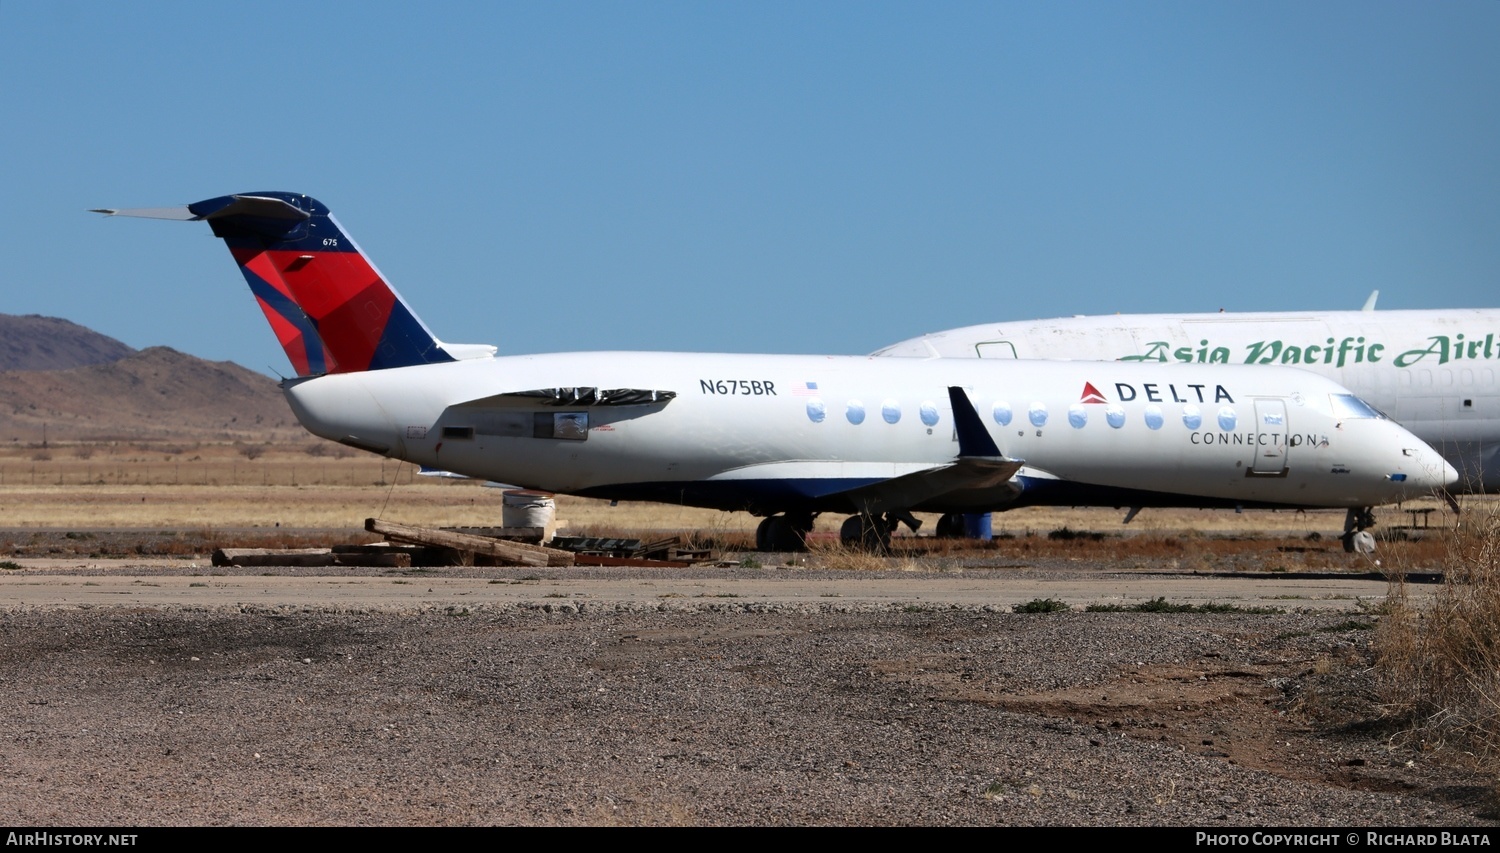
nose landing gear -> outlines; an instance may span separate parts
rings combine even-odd
[[[1375,541],[1373,535],[1366,530],[1376,525],[1376,521],[1371,507],[1349,508],[1346,517],[1344,531],[1341,537],[1344,549],[1347,553],[1372,553],[1375,549]]]

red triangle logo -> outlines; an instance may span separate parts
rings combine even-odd
[[[1108,402],[1104,396],[1090,383],[1086,381],[1080,400],[1081,403],[1090,404],[1103,404]]]

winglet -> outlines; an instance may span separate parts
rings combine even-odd
[[[959,457],[999,457],[1003,455],[988,432],[982,420],[969,398],[967,393],[962,387],[950,386],[948,390],[953,411],[960,448]]]
[[[1375,309],[1376,301],[1379,295],[1379,289],[1373,290],[1369,297],[1368,297],[1361,310],[1367,312],[1373,312]]]

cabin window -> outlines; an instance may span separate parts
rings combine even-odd
[[[533,437],[566,440],[582,441],[588,439],[589,417],[587,412],[568,412],[560,413],[542,412],[534,414],[533,429]]]
[[[442,435],[445,440],[450,439],[472,439],[474,436],[474,428],[467,426],[445,426],[442,431]]]
[[[1069,407],[1068,417],[1070,425],[1076,429],[1080,429],[1086,426],[1088,418],[1088,411],[1082,403],[1076,403]]]
[[[1033,402],[1029,408],[1028,415],[1029,419],[1033,426],[1038,427],[1044,427],[1048,418],[1048,413],[1045,404],[1041,402]]]

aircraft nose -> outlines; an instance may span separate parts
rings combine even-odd
[[[1405,493],[1411,495],[1440,491],[1456,483],[1460,477],[1457,470],[1432,448],[1411,435],[1411,439],[1402,450],[1402,456],[1397,465],[1397,470],[1387,475],[1388,479],[1401,484]]]

